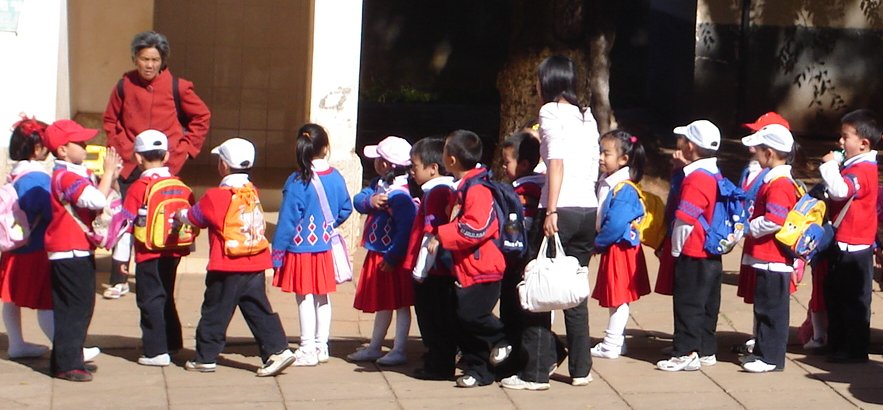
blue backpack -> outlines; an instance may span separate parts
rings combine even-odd
[[[758,194],[760,189],[763,185],[763,179],[770,170],[764,167],[752,181],[752,183],[745,190],[745,203],[744,207],[749,218],[750,217]],[[748,166],[743,171],[740,177],[739,184],[740,187],[744,187],[749,173]]]
[[[730,252],[744,235],[749,216],[745,206],[746,196],[744,191],[733,184],[729,179],[725,178],[719,173],[712,173],[706,170],[700,170],[715,178],[717,185],[717,194],[713,212],[713,216],[710,222],[705,219],[704,215],[700,215],[698,219],[706,234],[704,249],[709,253],[715,255],[722,255]]]
[[[495,216],[499,223],[499,236],[493,241],[507,259],[513,258],[518,259],[526,259],[528,254],[527,233],[524,217],[524,210],[521,200],[514,190],[511,184],[499,181],[493,179],[491,173],[485,169],[475,177],[468,180],[463,187],[464,199],[466,194],[473,185],[480,184],[488,188],[493,195]]]

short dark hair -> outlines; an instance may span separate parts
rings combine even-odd
[[[447,135],[445,142],[445,146],[447,153],[455,158],[462,166],[466,170],[473,168],[481,161],[483,151],[483,147],[481,139],[478,135],[471,131],[465,130],[456,130]]]
[[[29,160],[35,152],[36,146],[40,144],[45,146],[43,139],[47,124],[32,118],[24,118],[15,125],[10,138],[9,147],[9,158],[15,161]]]
[[[881,127],[875,113],[868,109],[858,109],[844,115],[841,119],[841,124],[849,125],[854,127],[858,136],[869,141],[871,148],[875,147],[879,142],[881,138]]]
[[[148,48],[155,48],[160,54],[162,61],[162,66],[164,69],[167,65],[167,60],[170,56],[170,46],[168,40],[163,34],[153,31],[146,31],[138,34],[132,39],[131,48],[132,56],[136,57],[141,50]]]
[[[718,154],[718,150],[701,147],[697,144],[694,143],[694,144],[696,148],[696,152],[699,158],[709,158],[716,157]]]
[[[141,152],[137,152],[144,160],[152,162],[161,161],[165,156],[167,152],[166,150],[157,149],[151,150]]]
[[[443,161],[443,152],[445,144],[444,139],[432,137],[424,138],[416,142],[411,149],[411,155],[418,157],[425,166],[436,164],[438,167],[440,174],[445,174],[446,172]]]
[[[512,148],[516,156],[516,162],[527,161],[531,169],[535,168],[539,162],[540,156],[540,143],[530,132],[524,131],[519,131],[507,138],[502,145],[502,149]]]

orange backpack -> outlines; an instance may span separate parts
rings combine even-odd
[[[153,251],[173,250],[187,248],[193,244],[198,233],[198,229],[188,224],[182,224],[174,217],[178,211],[184,209],[191,209],[192,190],[177,177],[166,177],[151,180],[148,184],[142,206],[138,211],[138,215],[134,229],[135,239],[143,243],[148,250]]]
[[[241,187],[223,187],[232,193],[230,205],[227,210],[224,222],[222,234],[224,239],[224,254],[231,257],[250,256],[258,254],[269,248],[269,242],[265,235],[266,229],[266,224],[262,207],[258,194],[253,184],[249,183]]]

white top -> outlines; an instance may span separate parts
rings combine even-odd
[[[539,117],[541,142],[540,151],[542,160],[548,165],[550,159],[563,159],[563,176],[556,207],[570,207],[597,208],[598,204],[594,189],[599,175],[599,136],[598,125],[588,108],[583,114],[577,106],[550,101],[541,108]],[[545,208],[548,203],[548,176],[541,192],[540,208]]]

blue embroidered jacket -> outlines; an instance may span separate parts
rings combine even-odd
[[[362,246],[369,250],[384,254],[384,261],[393,266],[400,266],[407,251],[410,232],[417,210],[415,203],[406,189],[395,188],[387,192],[388,196],[388,206],[382,209],[372,208],[370,198],[378,192],[380,179],[376,177],[370,185],[354,196],[353,201],[356,211],[367,215],[362,238]]]

